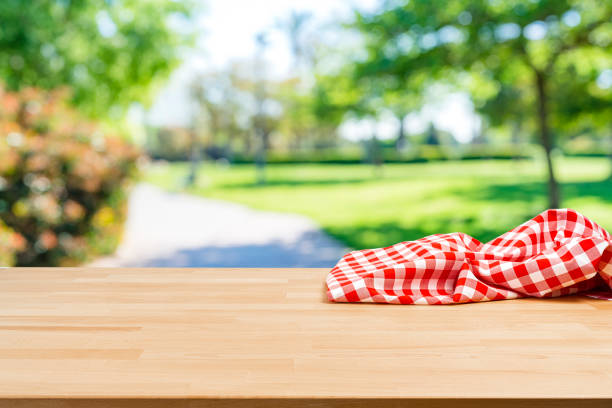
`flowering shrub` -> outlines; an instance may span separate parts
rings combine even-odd
[[[23,236],[17,233],[0,221],[0,266],[11,266],[15,264],[17,251],[25,250],[26,242]]]
[[[64,91],[46,92],[28,88],[16,94],[0,90],[0,218],[6,225],[0,226],[0,267],[15,262],[19,265],[53,265],[68,264],[85,260],[89,254],[113,251],[119,234],[124,213],[124,192],[128,178],[135,168],[137,151],[118,138],[105,135],[98,125],[83,120],[64,103],[66,95]]]

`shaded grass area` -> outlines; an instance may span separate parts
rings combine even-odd
[[[459,231],[467,233],[484,242],[493,238],[544,210],[547,206],[544,164],[533,160],[514,161],[481,160],[483,161],[400,164],[388,164],[379,169],[366,165],[272,165],[267,168],[267,184],[261,186],[256,184],[255,169],[249,165],[239,165],[228,167],[206,164],[200,168],[196,187],[183,188],[188,170],[187,163],[153,164],[145,176],[144,180],[170,190],[182,190],[202,196],[238,202],[258,209],[303,214],[317,221],[326,231],[352,248],[379,247],[432,234]],[[563,184],[564,206],[578,210],[607,228],[612,230],[612,183],[607,179],[610,169],[606,158],[562,158],[557,161],[559,177]]]

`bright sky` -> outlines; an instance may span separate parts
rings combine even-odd
[[[165,88],[160,92],[147,116],[150,123],[154,125],[186,125],[190,119],[187,86],[189,80],[195,72],[226,67],[231,61],[249,59],[255,54],[255,36],[261,32],[267,32],[269,44],[266,50],[266,59],[274,62],[269,69],[271,75],[281,77],[288,72],[291,62],[289,45],[285,37],[276,27],[279,20],[284,20],[293,11],[312,13],[312,24],[323,23],[332,20],[342,20],[350,16],[351,10],[356,7],[362,10],[374,9],[380,0],[268,0],[260,1],[238,0],[207,0],[205,14],[197,20],[197,30],[203,32],[198,42],[198,49],[187,54],[181,67],[174,72]],[[442,129],[450,131],[461,141],[468,141],[473,135],[476,124],[471,105],[465,96],[455,95],[449,101],[426,107],[421,114],[409,121],[407,129],[417,131],[432,121]],[[364,127],[347,132],[344,126],[343,136],[353,140],[366,137]],[[394,126],[390,123],[379,123],[378,128],[383,136],[392,135]]]
[[[286,37],[275,28],[279,20],[285,20],[292,11],[312,13],[312,19],[315,24],[333,20],[340,20],[350,17],[351,10],[355,7],[362,9],[371,9],[379,2],[375,0],[266,0],[260,1],[238,0],[209,0],[206,14],[199,21],[204,33],[200,43],[203,49],[207,51],[205,56],[207,63],[223,67],[228,61],[252,56],[255,52],[255,44],[254,37],[259,33],[264,31],[268,32],[269,46],[267,50],[268,58],[277,63],[276,70],[286,72],[290,59],[289,45],[286,41]]]

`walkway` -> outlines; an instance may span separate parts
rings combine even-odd
[[[149,184],[138,184],[130,195],[127,220],[123,239],[115,255],[97,260],[90,266],[165,267],[331,267],[347,250],[338,242],[324,233],[314,222],[303,216],[254,210],[239,204],[203,198],[186,194],[166,192]]]

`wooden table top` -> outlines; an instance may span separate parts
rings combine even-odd
[[[377,398],[426,400],[454,398],[466,399],[501,398],[525,399],[574,398],[612,399],[612,302],[579,297],[542,300],[529,299],[447,306],[410,306],[359,304],[335,304],[325,301],[323,284],[327,269],[174,269],[10,268],[0,270],[0,401],[19,407],[16,400],[31,398],[105,398],[284,399]]]

